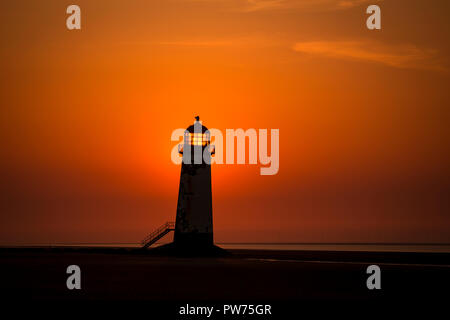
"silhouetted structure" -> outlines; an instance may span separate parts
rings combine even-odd
[[[174,240],[177,245],[190,246],[209,246],[213,244],[212,203],[211,180],[211,165],[210,134],[207,128],[204,127],[197,116],[195,123],[186,129],[184,136],[184,144],[179,146],[179,151],[183,156],[183,160],[181,170]]]
[[[185,130],[183,144],[178,145],[178,150],[182,157],[182,161],[176,219],[175,225],[171,222],[167,222],[142,241],[143,248],[147,248],[168,233],[173,230],[175,231],[174,242],[170,244],[153,249],[155,251],[165,253],[173,252],[181,254],[192,254],[209,255],[224,254],[226,251],[214,245],[213,240],[212,205],[211,176],[211,155],[214,154],[214,146],[210,145],[211,140],[209,131],[201,122],[197,115],[195,123]]]

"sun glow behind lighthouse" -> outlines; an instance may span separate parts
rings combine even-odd
[[[450,156],[448,114],[450,102],[448,74],[418,67],[447,62],[450,49],[447,12],[441,9],[445,1],[417,2],[417,6],[408,6],[406,1],[383,1],[384,12],[403,12],[401,16],[383,15],[383,24],[391,31],[368,35],[361,6],[329,10],[318,0],[315,9],[297,8],[243,12],[232,7],[244,2],[207,1],[203,4],[193,1],[130,1],[133,5],[98,0],[81,5],[88,15],[84,32],[68,34],[66,28],[58,28],[64,7],[51,2],[39,2],[40,11],[24,10],[20,2],[2,1],[5,41],[11,45],[2,47],[1,71],[5,80],[1,87],[1,161],[4,214],[0,227],[4,241],[48,242],[56,239],[60,241],[135,241],[150,228],[171,219],[177,197],[179,172],[170,157],[174,144],[169,139],[174,128],[183,128],[195,111],[214,128],[280,128],[280,154],[282,167],[276,176],[261,177],[258,165],[213,165],[212,189],[214,200],[215,237],[222,241],[410,241],[449,241],[448,190]],[[391,66],[389,59],[405,61],[410,55],[421,60]],[[424,22],[412,33],[400,26],[415,25],[419,16]],[[375,52],[375,59],[364,59],[371,50]]]

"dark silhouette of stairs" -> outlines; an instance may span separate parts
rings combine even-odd
[[[143,240],[141,242],[142,248],[147,248],[156,242],[164,236],[171,231],[175,230],[175,223],[173,222],[167,222],[161,226],[150,234]]]

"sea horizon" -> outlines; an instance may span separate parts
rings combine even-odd
[[[264,250],[287,251],[358,251],[381,252],[423,252],[450,253],[450,243],[336,243],[296,242],[282,243],[278,242],[268,243],[242,242],[231,243],[229,242],[217,242],[215,244],[225,249],[244,250]],[[141,247],[141,243],[129,242],[108,242],[88,243],[72,242],[70,243],[31,243],[9,244],[0,244],[0,247],[6,248],[15,247],[21,248],[34,247],[95,247],[110,248],[114,247],[123,248],[137,248]],[[160,242],[155,244],[156,247],[170,242]]]

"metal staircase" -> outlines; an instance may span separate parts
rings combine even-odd
[[[164,236],[171,231],[175,230],[175,223],[173,222],[166,222],[165,224],[161,226],[150,234],[143,240],[141,242],[142,248],[147,248],[156,242]]]

